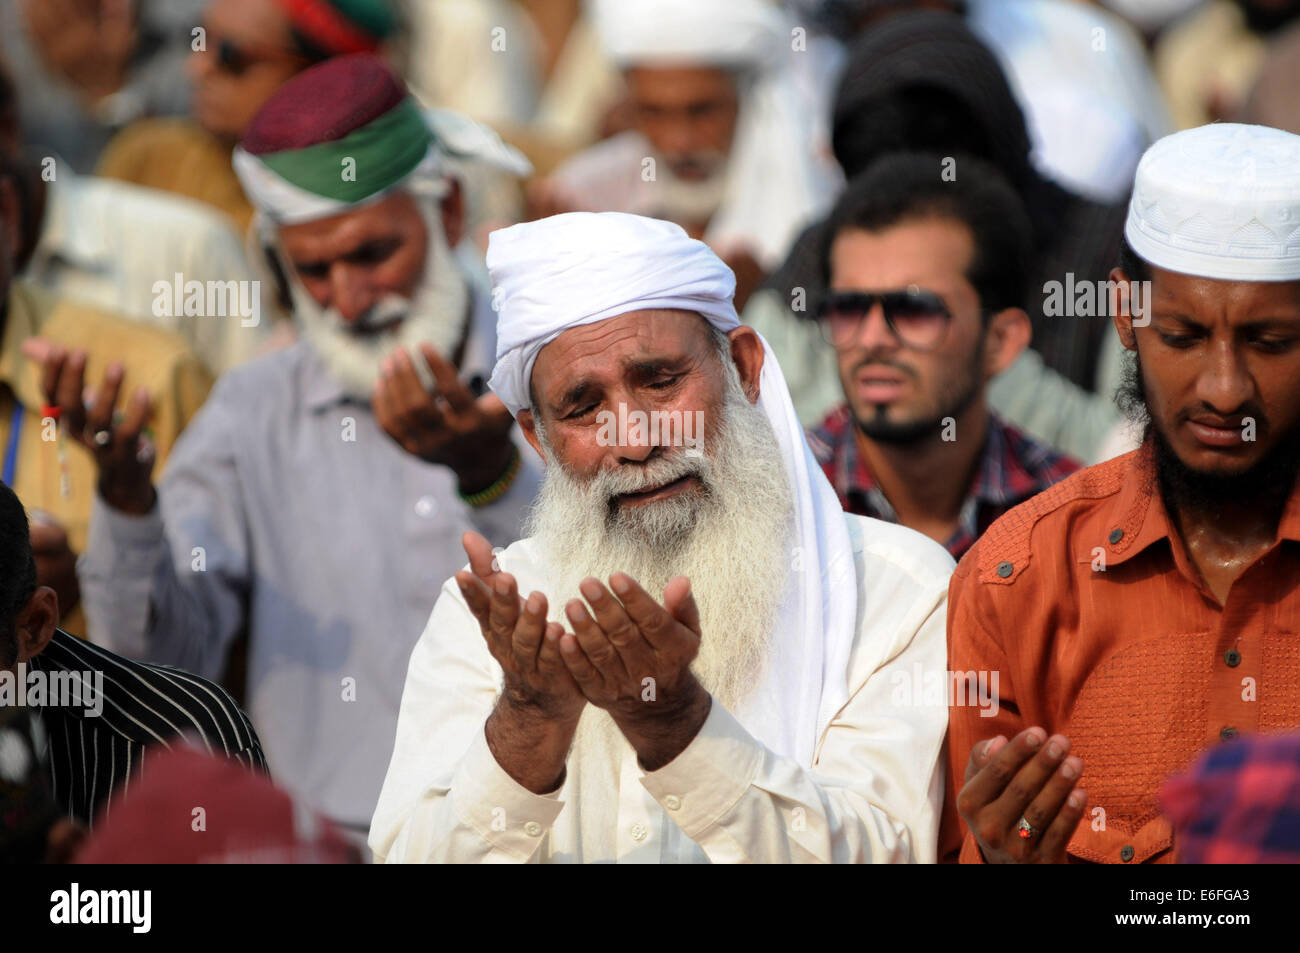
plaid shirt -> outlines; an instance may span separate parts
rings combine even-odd
[[[957,561],[992,522],[1008,510],[1081,468],[1077,461],[1031,439],[992,414],[981,460],[960,512],[958,528],[944,546]],[[847,405],[841,405],[808,434],[809,444],[846,511],[895,523],[899,522],[896,513],[862,459],[855,437],[856,427]]]
[[[1180,863],[1300,863],[1300,734],[1245,736],[1211,748],[1190,770],[1169,780],[1160,795],[1161,805],[1175,830],[1177,858]]]

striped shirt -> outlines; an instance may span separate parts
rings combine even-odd
[[[139,765],[145,748],[156,743],[168,747],[182,736],[202,750],[231,758],[253,769],[267,772],[261,745],[250,721],[226,691],[207,680],[176,668],[129,660],[58,629],[46,649],[28,663],[29,672],[43,672],[51,685],[58,672],[80,680],[83,700],[102,683],[102,696],[93,707],[86,704],[70,705],[65,697],[37,707],[48,739],[48,762],[54,799],[70,818],[87,826],[120,784],[125,791],[139,776]]]

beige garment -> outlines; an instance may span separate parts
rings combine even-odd
[[[254,210],[233,170],[231,147],[212,136],[192,120],[183,118],[152,118],[135,122],[114,137],[101,156],[95,171],[98,175],[192,198],[218,209],[230,216],[240,234],[247,232]]]
[[[97,472],[91,454],[67,434],[59,435],[52,419],[46,422],[39,368],[19,352],[22,342],[35,335],[66,347],[87,351],[86,381],[92,386],[98,386],[110,361],[121,361],[125,371],[122,404],[137,385],[149,389],[152,414],[149,425],[156,450],[155,476],[161,473],[177,437],[205,400],[211,384],[210,376],[178,337],[51,294],[20,280],[10,287],[0,355],[0,446],[8,446],[16,419],[21,429],[16,447],[13,489],[28,510],[48,512],[67,534],[72,551],[79,554],[85,550]],[[61,621],[65,629],[93,638],[78,607]],[[15,418],[15,404],[23,409]]]
[[[94,176],[79,176],[62,166],[48,186],[46,211],[39,240],[23,275],[34,284],[64,297],[179,334],[214,375],[255,355],[264,344],[272,323],[260,283],[255,283],[242,244],[225,217],[195,201],[151,189]],[[204,289],[204,308],[177,309],[174,289],[179,275],[181,284],[198,281]],[[230,284],[250,307],[234,308],[227,294]],[[207,288],[221,291],[224,303],[214,296],[209,310]]]
[[[528,122],[536,106],[536,90],[539,85],[535,34],[526,13],[510,0],[415,0],[411,6],[411,35],[408,83],[416,96],[429,105],[451,109],[488,124]]]
[[[1231,119],[1246,99],[1264,59],[1265,42],[1246,28],[1243,16],[1235,4],[1226,0],[1216,0],[1182,22],[1170,28],[1155,46],[1154,67],[1176,126],[1181,129],[1196,127],[1217,119]],[[1213,102],[1220,103],[1224,115],[1212,116],[1206,107]]]
[[[497,764],[486,743],[483,727],[500,691],[501,673],[453,580],[447,582],[411,658],[402,700],[395,749],[371,828],[370,844],[378,862],[934,862],[942,783],[941,754],[947,714],[944,694],[946,587],[953,563],[940,546],[905,528],[845,513],[858,579],[857,624],[847,672],[848,699],[819,738],[811,771],[759,743],[736,716],[716,701],[697,737],[668,765],[646,774],[625,742],[618,764],[596,745],[571,752],[562,789],[540,796],[520,786]],[[534,541],[524,539],[498,555],[503,569],[516,575],[522,591],[549,589]]]

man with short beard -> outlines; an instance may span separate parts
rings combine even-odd
[[[157,491],[135,451],[141,415],[116,422],[109,414],[117,386],[107,381],[104,402],[82,410],[83,368],[61,361],[46,370],[67,427],[94,452],[100,474],[87,551],[78,567],[88,615],[113,649],[211,676],[220,674],[237,635],[248,633],[247,700],[274,774],[359,839],[372,813],[398,712],[402,670],[443,580],[459,566],[459,538],[470,529],[502,542],[514,538],[538,482],[513,442],[511,416],[493,395],[478,395],[493,350],[491,306],[471,295],[449,252],[461,220],[460,192],[445,168],[447,152],[397,78],[374,56],[333,58],[282,85],[251,123],[235,162],[265,221],[256,223],[290,287],[303,333],[296,344],[243,365],[226,375],[184,435]]]
[[[760,336],[739,324],[733,304],[734,276],[714,253],[675,224],[618,213],[570,213],[492,233],[487,262],[501,302],[496,366],[490,383],[548,466],[526,538],[495,554],[482,539],[466,537],[470,566],[448,580],[411,659],[392,760],[369,840],[380,861],[654,862],[933,861],[941,778],[944,589],[953,562],[941,548],[911,530],[843,513],[804,441],[779,369]]]
[[[958,560],[995,518],[1078,469],[1078,464],[1005,423],[989,408],[986,393],[991,380],[1011,366],[1030,341],[1031,325],[1021,303],[1030,230],[1021,202],[992,164],[964,157],[957,181],[945,181],[939,173],[944,160],[939,154],[899,153],[881,159],[852,181],[829,218],[822,255],[826,289],[817,311],[825,342],[835,350],[845,402],[830,412],[809,437],[810,446],[847,511],[907,525],[941,543]]]
[[[1300,137],[1265,127],[1218,123],[1174,134],[1153,144],[1139,164],[1125,232],[1127,248],[1112,281],[1150,281],[1142,297],[1150,306],[1137,320],[1122,299],[1113,323],[1134,359],[1125,402],[1147,425],[1140,449],[1076,474],[1002,517],[963,559],[951,581],[949,628],[951,669],[1000,671],[998,715],[987,720],[960,706],[950,710],[950,797],[944,845],[966,862],[1171,862],[1179,847],[1156,799],[1165,778],[1188,767],[1202,749],[1251,733],[1300,726],[1300,654],[1294,649],[1300,614],[1300,344]]]
[[[591,13],[605,52],[625,77],[630,128],[572,157],[531,190],[535,214],[574,211],[618,211],[671,220],[710,245],[737,274],[739,309],[762,276],[780,263],[799,230],[828,204],[840,174],[818,151],[814,108],[793,78],[795,60],[809,54],[791,50],[791,28],[768,0],[615,0],[597,3]]]

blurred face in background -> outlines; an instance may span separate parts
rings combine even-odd
[[[210,133],[226,140],[238,140],[257,111],[283,83],[311,64],[295,48],[287,16],[275,0],[214,0],[207,8],[204,20],[205,49],[191,53],[188,66],[194,83],[192,110],[193,118]]]
[[[468,287],[452,251],[442,209],[434,201],[399,191],[373,204],[335,216],[280,228],[280,248],[292,273],[290,292],[304,339],[310,342],[345,389],[356,398],[367,398],[378,379],[382,362],[397,347],[413,348],[427,341],[451,361],[463,335],[469,299]]]
[[[635,128],[647,138],[672,175],[689,182],[702,182],[722,171],[732,144],[739,108],[737,84],[733,75],[726,70],[712,67],[635,67],[625,71]]]

